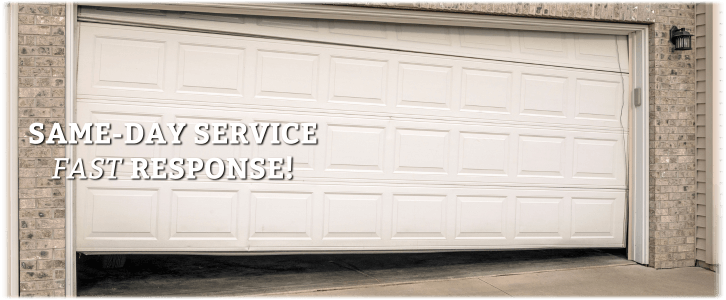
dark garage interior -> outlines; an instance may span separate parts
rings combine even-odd
[[[540,250],[474,251],[427,253],[277,255],[231,256],[205,255],[127,255],[124,266],[119,268],[103,268],[103,255],[79,255],[77,260],[78,296],[231,296],[294,293],[308,291],[342,289],[368,285],[397,284],[418,281],[449,279],[604,266],[635,263],[626,259],[625,249],[546,249]]]

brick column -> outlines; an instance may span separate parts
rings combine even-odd
[[[46,136],[54,122],[65,123],[65,4],[35,5],[19,4],[18,40],[19,68],[18,112],[19,132],[19,233],[20,261],[11,263],[20,263],[20,296],[65,296],[65,180],[51,180],[55,165],[54,157],[65,157],[64,145],[29,145],[29,124],[39,122],[44,123]]]
[[[655,4],[656,23],[650,26],[650,142],[650,264],[656,268],[669,268],[695,266],[695,141],[695,63],[694,50],[674,51],[669,39],[671,26],[675,25],[695,34],[695,4]]]

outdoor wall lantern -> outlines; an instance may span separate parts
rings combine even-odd
[[[692,35],[683,28],[679,29],[674,25],[670,30],[670,40],[675,46],[675,50],[692,50],[691,43],[691,37]]]

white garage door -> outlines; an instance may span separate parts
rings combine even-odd
[[[130,164],[118,167],[118,180],[76,180],[76,244],[78,251],[269,251],[400,250],[583,247],[624,247],[625,194],[625,155],[628,112],[622,101],[628,92],[626,37],[445,27],[245,17],[238,25],[275,38],[230,36],[90,23],[81,23],[76,122],[112,122],[112,133],[125,133],[124,123],[188,123],[182,145],[125,146],[119,139],[112,145],[77,145],[77,156],[89,162],[96,157],[147,158],[294,157],[294,181],[210,180],[199,172],[197,180],[130,180]],[[253,122],[317,122],[319,145],[194,145],[193,125],[200,122],[212,123]]]

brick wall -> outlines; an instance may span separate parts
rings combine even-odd
[[[659,4],[649,3],[526,3],[522,2],[516,3],[461,3],[449,2],[445,3],[427,2],[425,3],[384,3],[348,4],[352,6],[359,6],[431,11],[450,12],[461,12],[477,14],[546,18],[586,20],[635,22],[642,23],[652,23],[656,17]]]
[[[489,4],[467,3],[378,3],[374,4],[352,4],[357,6],[469,13],[547,18],[650,23],[649,30],[650,130],[650,244],[650,265],[656,268],[667,268],[695,266],[695,211],[696,207],[695,158],[695,54],[693,50],[674,52],[669,41],[669,31],[672,26],[685,27],[690,33],[695,34],[695,3],[689,3],[537,3],[505,3]]]
[[[65,296],[65,189],[63,180],[50,180],[55,165],[53,157],[64,157],[64,146],[38,145],[29,145],[28,127],[31,123],[40,122],[45,124],[45,134],[55,121],[65,124],[65,4],[49,5],[35,5],[19,4],[18,42],[19,70],[18,110],[19,142],[19,246],[20,292],[21,296]]]

